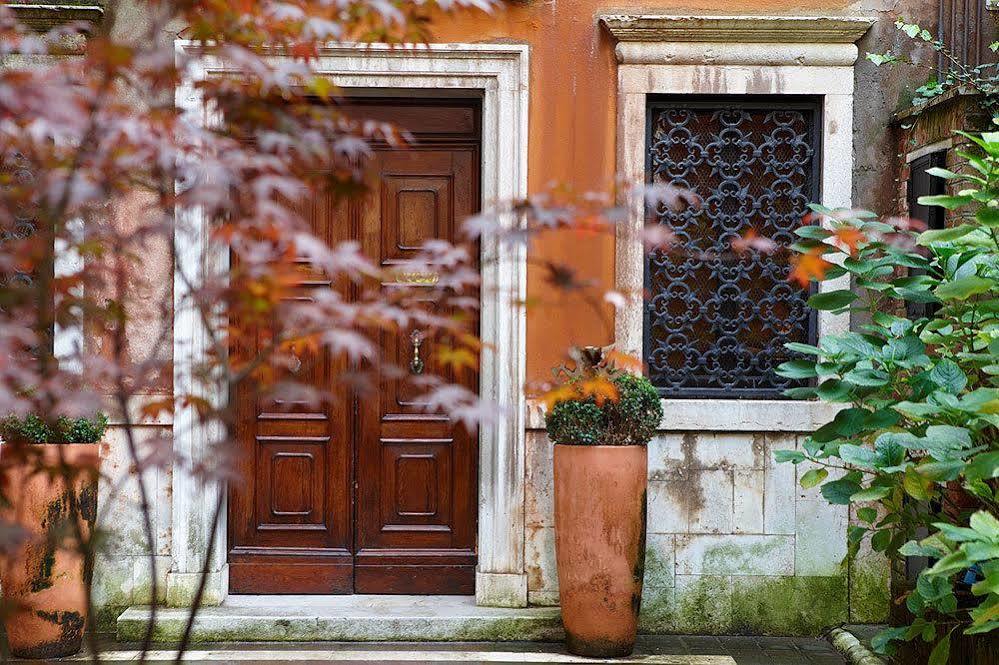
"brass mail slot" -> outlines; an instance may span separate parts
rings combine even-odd
[[[411,285],[435,285],[440,279],[440,274],[436,272],[414,272],[399,272],[395,274],[396,282]]]

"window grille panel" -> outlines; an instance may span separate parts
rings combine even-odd
[[[645,356],[650,378],[665,397],[780,397],[783,390],[797,384],[776,375],[773,370],[792,355],[784,347],[785,342],[815,342],[815,313],[805,304],[810,293],[789,280],[788,252],[735,254],[730,243],[750,230],[785,247],[797,241],[793,231],[801,224],[809,202],[818,200],[818,109],[814,102],[783,99],[760,102],[738,98],[703,101],[652,102],[649,108],[647,175],[650,182],[676,185],[696,192],[703,205],[678,211],[662,206],[648,213],[677,235],[673,251],[655,250],[646,258]]]

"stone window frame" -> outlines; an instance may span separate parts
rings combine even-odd
[[[500,404],[509,415],[479,428],[478,562],[475,585],[477,605],[520,607],[527,606],[527,575],[525,569],[525,411],[526,314],[519,304],[526,296],[527,263],[525,248],[491,240],[483,241],[480,324],[485,348],[480,365],[480,393],[485,400]],[[341,89],[373,94],[476,95],[482,98],[482,209],[527,195],[529,46],[522,44],[452,43],[423,45],[339,44],[321,47],[313,70],[331,79]],[[192,410],[178,405],[172,418],[175,456],[171,512],[172,543],[171,566],[166,575],[167,606],[190,606],[206,554],[210,557],[203,605],[220,605],[228,595],[227,514],[219,520],[214,549],[208,552],[212,514],[219,493],[226,491],[224,482],[207,486],[190,476],[190,463],[209,455],[214,441],[220,440],[220,432],[198,423]],[[181,275],[197,276],[202,264],[221,275],[228,271],[228,250],[209,243],[208,222],[200,212],[191,209],[178,216],[175,234],[174,313],[174,394],[203,392],[190,370],[210,353],[211,341],[197,314],[187,301],[188,286]],[[205,127],[217,121],[216,113],[202,101],[195,84],[206,77],[234,71],[233,66],[214,56],[200,53],[196,44],[179,38],[174,44],[178,54],[199,55],[197,66],[176,90],[176,105]],[[522,221],[507,213],[500,222],[511,227]],[[218,389],[206,399],[226,399]],[[288,57],[275,52],[274,59]]]
[[[603,13],[596,18],[616,41],[617,77],[617,172],[625,183],[643,183],[646,176],[646,117],[649,95],[779,95],[820,97],[821,101],[821,204],[833,208],[852,206],[854,64],[859,56],[856,43],[875,21],[863,16],[693,16]],[[701,430],[724,431],[812,431],[832,418],[839,406],[816,401],[674,398],[664,399],[663,431]],[[644,282],[644,252],[640,233],[646,217],[642,197],[629,198],[628,221],[620,227],[616,240],[616,289],[627,294],[642,293]],[[633,296],[615,317],[615,345],[623,352],[637,356],[643,352],[643,301]],[[818,337],[849,331],[850,314],[818,313]],[[819,291],[849,288],[848,275],[822,284]]]

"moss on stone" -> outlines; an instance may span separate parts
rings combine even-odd
[[[740,634],[767,635],[817,635],[830,626],[848,621],[847,581],[845,576],[823,577],[759,577],[747,576],[735,578],[732,595],[733,618],[732,625],[733,631]]]
[[[889,564],[880,554],[864,557],[859,557],[851,564],[850,579],[849,620],[853,623],[883,623],[887,620],[891,604],[891,597],[889,583]]]
[[[644,633],[659,634],[683,633],[722,634],[729,632],[731,623],[731,582],[729,578],[710,576],[681,576],[681,581],[676,588],[656,588],[646,589],[643,595],[640,628]]]

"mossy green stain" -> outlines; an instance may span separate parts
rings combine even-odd
[[[856,623],[882,623],[887,620],[891,604],[891,596],[889,584],[889,567],[885,560],[878,557],[860,558],[854,560],[850,567],[850,621]]]
[[[847,580],[845,576],[822,577],[818,576],[798,577],[747,577],[736,578],[732,594],[732,631],[740,634],[763,635],[818,635],[827,627],[843,623],[848,620],[848,607]]]
[[[723,575],[728,574],[750,574],[744,570],[745,561],[750,560],[759,560],[768,558],[779,544],[769,540],[760,540],[747,545],[739,545],[732,543],[717,545],[706,550],[703,559],[703,569],[709,574]]]

